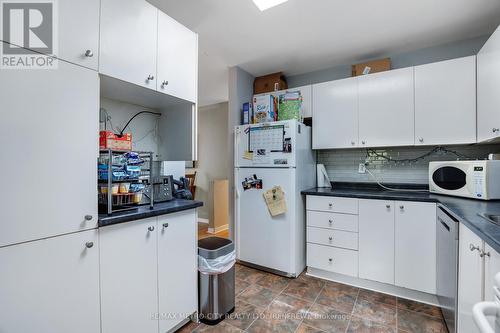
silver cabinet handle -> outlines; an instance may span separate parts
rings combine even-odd
[[[469,248],[471,252],[478,250],[477,251],[481,252],[480,247],[478,246],[474,246],[472,243],[471,245],[470,243]]]
[[[333,258],[330,258],[328,259],[331,264],[333,262]]]
[[[390,205],[386,205],[386,208],[389,209],[392,207]]]
[[[333,223],[333,220],[331,219],[328,221],[330,225]]]
[[[333,207],[333,203],[329,203],[328,205],[330,209],[331,208]]]
[[[169,227],[169,224],[167,223],[163,223],[162,227],[164,228],[162,229],[165,229]]]
[[[156,229],[155,228],[154,226],[150,226],[149,228],[148,226],[148,231],[151,232],[152,232]]]
[[[332,241],[333,239],[333,237],[331,235],[329,238],[329,241]]]
[[[148,81],[154,80],[154,76],[153,75],[149,75],[147,78]]]
[[[492,257],[491,256],[490,252],[481,251],[480,256],[482,258],[486,256],[488,257]]]
[[[492,131],[494,133],[496,133],[500,131],[500,129],[498,128],[493,128]]]
[[[163,81],[161,85],[162,89],[163,88],[169,84],[169,81]]]
[[[85,55],[87,57],[93,57],[93,53],[92,50],[86,50]]]
[[[86,245],[86,248],[90,249],[91,248],[95,245],[94,244],[93,242],[86,242],[85,247]]]
[[[425,140],[421,137],[418,139],[420,143],[423,143],[424,141]]]
[[[362,141],[362,144],[365,145],[367,143],[364,141]]]
[[[351,145],[355,145],[355,141],[351,141]]]
[[[399,207],[401,210],[404,210],[405,207],[402,205]]]
[[[87,221],[91,221],[93,218],[93,216],[91,215],[85,215],[84,219]]]

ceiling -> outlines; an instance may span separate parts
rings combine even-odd
[[[500,0],[405,0],[290,0],[282,5],[260,12],[251,0],[147,0],[199,34],[199,102],[201,106],[228,101],[228,67],[237,65],[255,76],[281,71],[288,75],[299,74],[343,64],[348,64],[375,56],[395,54],[491,33],[500,22]]]

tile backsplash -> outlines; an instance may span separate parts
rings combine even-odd
[[[489,153],[496,153],[500,152],[500,144],[494,145],[482,145],[448,146],[445,148],[458,153],[455,154],[443,151],[437,151],[430,155],[417,161],[410,162],[406,161],[402,162],[387,161],[386,157],[396,160],[414,159],[427,153],[437,147],[405,147],[362,149],[353,149],[323,150],[317,151],[317,162],[325,165],[327,171],[331,181],[344,182],[376,182],[369,173],[362,174],[358,173],[358,168],[360,163],[368,162],[368,168],[381,183],[399,183],[428,184],[428,163],[431,161],[439,161],[463,159],[486,159]]]

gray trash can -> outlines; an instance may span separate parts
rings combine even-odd
[[[199,318],[201,322],[210,325],[215,325],[224,319],[226,315],[232,313],[235,307],[235,271],[234,264],[235,260],[234,249],[234,243],[230,240],[217,237],[209,237],[198,241],[198,252],[200,264],[198,276],[199,278],[199,287],[198,291],[199,297]]]

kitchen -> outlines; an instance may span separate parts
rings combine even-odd
[[[18,1],[2,1],[2,18],[10,20],[2,32],[2,58],[0,71],[1,137],[4,142],[4,190],[0,242],[0,332],[242,332],[499,332],[495,318],[500,307],[496,276],[500,271],[499,115],[500,51],[500,6],[495,2],[453,5],[449,0],[437,14],[431,3],[407,4],[420,14],[436,14],[423,23],[403,24],[414,17],[393,0],[386,0],[391,10],[373,16],[398,19],[399,28],[374,35],[379,47],[355,23],[349,39],[329,34],[343,22],[340,12],[333,21],[328,15],[338,6],[355,10],[360,4],[308,4],[302,0],[276,1],[272,4],[256,0],[211,2],[143,0],[48,0],[32,8]],[[200,208],[211,203],[196,200],[194,172],[201,172],[211,156],[198,150],[209,149],[197,136],[207,124],[198,121],[198,109],[225,102],[228,120],[221,129],[229,143],[227,158],[229,239],[199,238]],[[15,28],[21,12],[57,18],[51,22],[52,39],[32,25]],[[281,19],[291,31],[279,42],[262,40],[267,25]],[[303,5],[309,6],[312,35],[295,32]],[[239,23],[243,12],[263,26]],[[446,9],[458,11],[445,18]],[[258,41],[267,47],[254,49]],[[360,13],[369,23],[371,15]]]

